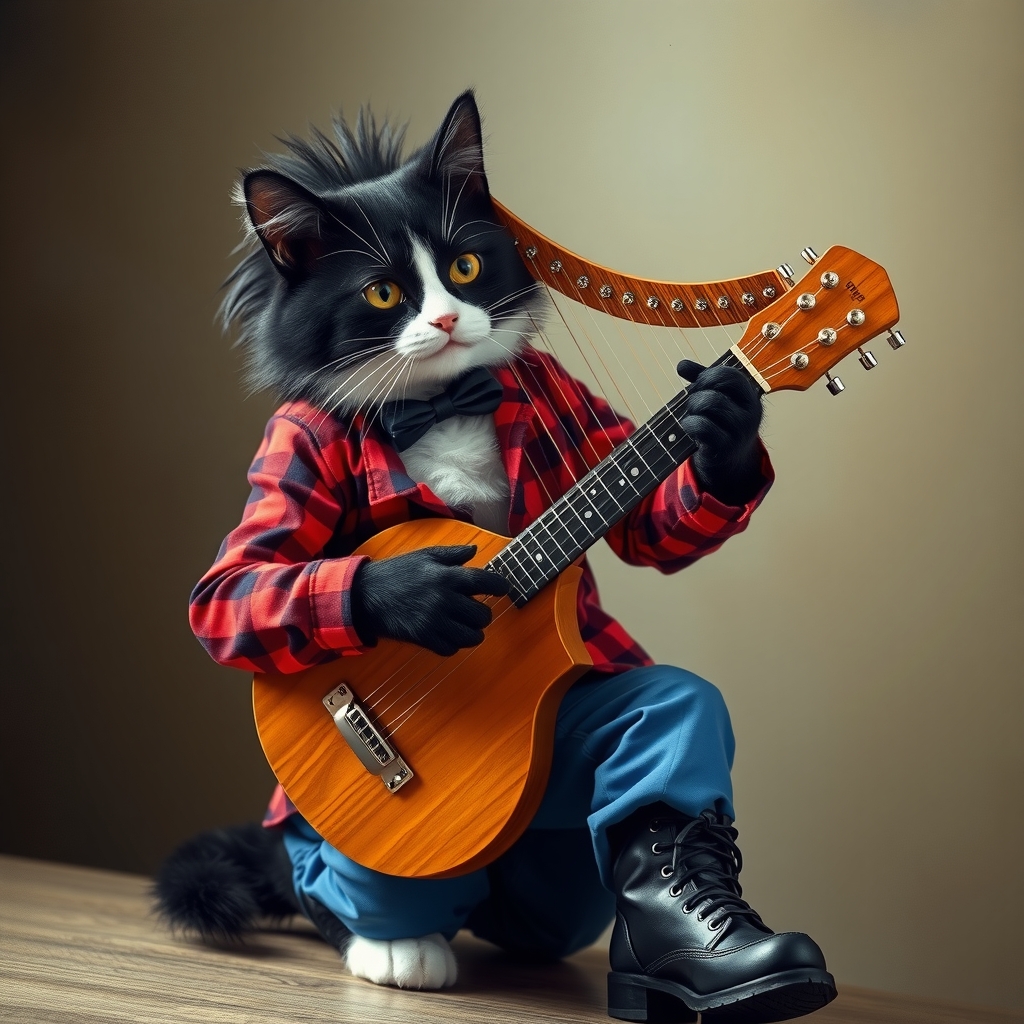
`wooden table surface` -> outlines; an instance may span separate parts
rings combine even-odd
[[[0,1019],[11,1024],[95,1024],[114,1021],[136,1024],[224,1024],[372,1022],[379,1024],[499,1024],[503,1022],[609,1022],[605,1009],[606,952],[595,947],[557,965],[541,967],[515,964],[488,945],[463,935],[455,939],[461,975],[457,987],[434,994],[383,989],[347,976],[338,957],[304,922],[258,935],[243,947],[215,949],[173,938],[149,913],[148,880],[137,876],[0,856]],[[1006,1012],[962,1007],[845,988],[833,1004],[807,1019],[818,1024],[1006,1024],[1022,1019]]]

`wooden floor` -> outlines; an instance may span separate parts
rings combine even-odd
[[[460,935],[455,942],[461,966],[458,986],[442,993],[403,992],[380,988],[345,975],[337,954],[304,925],[263,934],[243,948],[211,949],[172,938],[149,914],[146,878],[0,856],[0,1019],[11,1024],[93,1024],[124,1021],[133,1024],[236,1024],[340,1022],[387,1024],[499,1024],[503,1022],[607,1022],[604,999],[606,954],[594,947],[555,967],[527,967],[510,962],[484,943]],[[1007,1013],[941,1004],[845,988],[835,1003],[807,1019],[818,1024],[1005,1024],[1018,1019]]]

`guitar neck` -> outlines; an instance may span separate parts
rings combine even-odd
[[[696,450],[697,445],[680,427],[689,396],[683,389],[565,493],[488,563],[487,568],[502,575],[510,584],[510,597],[519,608],[561,573],[633,509]],[[730,350],[713,364],[744,367]]]

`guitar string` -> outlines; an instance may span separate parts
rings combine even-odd
[[[603,384],[583,352],[578,340],[566,320],[561,306],[554,297],[553,291],[561,294],[565,294],[545,278],[540,262],[535,262],[535,270],[547,289],[549,298],[569,336],[574,341],[594,379],[599,394],[607,403],[608,395]],[[640,418],[618,383],[618,378],[611,373],[596,343],[580,322],[573,308],[573,315],[579,329],[581,329],[588,343],[599,359],[609,380],[615,389],[634,423],[638,422]],[[565,270],[566,280],[571,282],[577,294],[579,304],[585,306],[593,324],[600,333],[607,347],[611,348],[600,324],[594,317],[594,311],[584,300],[577,277]],[[651,411],[631,375],[627,373],[619,360],[620,367],[636,393],[638,398],[647,405],[648,413]],[[552,275],[564,271],[551,271]]]
[[[619,377],[611,371],[595,341],[581,324],[573,308],[573,314],[578,326],[582,329],[585,337],[601,363],[606,375],[620,398],[634,424],[642,419],[619,385]],[[639,399],[643,400],[642,395],[623,366],[615,348],[609,342],[600,321],[595,317],[593,309],[583,299],[582,293],[576,279],[569,275],[577,294],[579,303],[585,307],[593,325],[600,335],[605,347],[615,355],[623,374],[632,386]],[[576,339],[563,314],[560,306],[552,296],[551,300],[570,337]],[[599,393],[605,401],[608,401],[608,394],[595,372],[595,381]],[[649,413],[651,407],[647,406]]]
[[[573,342],[588,368],[595,384],[595,390],[605,403],[611,407],[611,403],[600,379],[578,339],[566,321],[561,307],[556,303],[548,290],[552,305],[558,313],[566,332]],[[609,446],[609,451],[614,448],[611,438],[583,388],[576,386],[576,390],[590,415],[598,422]],[[614,382],[595,343],[573,312],[578,328],[583,334],[591,348],[604,368],[606,374]],[[553,357],[557,357],[550,342],[545,341]],[[628,410],[628,405],[620,390],[620,397]],[[574,380],[574,386],[578,383]]]
[[[563,309],[552,296],[551,301],[568,335],[573,341],[591,374],[595,384],[595,390],[604,403],[614,412],[614,407],[600,378],[565,318]],[[577,316],[573,305],[570,309],[578,328],[583,334],[630,415],[633,422],[637,419],[616,380],[605,362],[599,348]],[[609,445],[609,453],[615,446],[585,391],[574,379],[574,386],[582,402],[593,419],[599,423]],[[587,307],[593,321],[593,312]]]
[[[591,314],[591,319],[594,320],[593,313],[587,305],[582,300],[582,294],[576,279],[569,275],[568,279],[573,282],[573,286],[576,290],[578,295],[580,295],[580,300],[579,304],[585,306]],[[556,309],[559,313],[561,319],[568,333],[569,333],[570,337],[574,337],[572,332],[564,318],[561,313],[561,306],[556,301],[552,295],[551,300]],[[629,347],[634,357],[638,362],[644,370],[646,376],[646,370],[643,366],[642,362],[639,358],[634,350],[633,350],[631,345],[627,341],[627,347]],[[595,351],[598,351],[596,346],[593,341],[589,336],[589,335],[584,328],[584,335],[587,339],[591,346]],[[657,389],[653,384],[653,382],[651,382],[652,387],[662,404],[663,405],[666,403],[661,398],[661,396]],[[648,415],[647,419],[649,420],[654,413],[651,410],[649,404],[648,406],[645,400],[644,403],[647,407],[648,411]],[[646,464],[646,460],[644,460],[645,465],[649,471],[650,470],[650,466]],[[625,398],[620,391],[620,396],[622,396],[625,403]],[[635,423],[637,419],[634,414],[633,418]],[[605,400],[607,403],[607,396],[602,396]],[[594,415],[593,409],[590,409],[592,415]],[[649,382],[650,380],[649,374],[647,375]],[[619,359],[620,366],[622,366],[621,361]],[[667,448],[665,453],[669,454]],[[603,331],[601,331],[603,338],[604,336]],[[622,367],[624,372],[626,368]],[[615,377],[612,377],[613,382]],[[550,286],[549,288],[549,295],[550,293]],[[600,330],[599,324],[598,329]],[[602,363],[603,365],[603,358]],[[607,373],[607,367],[606,370]],[[595,377],[596,380],[596,374]]]
[[[581,399],[586,405],[590,413],[599,424],[600,420],[597,416],[592,406],[586,398],[585,391],[580,387],[579,383],[570,377],[569,379],[572,380],[574,389]],[[572,402],[567,402],[567,404],[572,411],[572,414],[582,434],[586,437],[586,431],[575,410],[572,406]],[[610,446],[609,457],[616,446],[611,443],[611,439],[607,432],[602,425],[602,429],[608,442]],[[531,524],[524,532],[518,536],[521,537],[525,534],[529,534],[535,524]],[[619,506],[620,510],[623,508],[615,497],[613,492],[608,492],[612,494],[613,501]],[[545,335],[546,342],[551,350],[552,355],[557,358],[553,348],[550,344]],[[567,324],[565,324],[564,318],[562,318],[567,330],[572,338],[572,333]],[[552,296],[551,298],[552,305],[555,306],[556,310],[559,308]],[[602,397],[607,404],[607,396],[602,396]],[[650,466],[644,461],[649,471],[650,471]],[[561,499],[565,495],[563,494],[556,501]],[[561,391],[561,383],[559,380],[559,387]],[[556,379],[552,373],[552,379]],[[595,504],[594,508],[597,510]],[[546,282],[543,283],[547,286]],[[550,294],[550,288],[549,290],[549,296]],[[563,393],[563,398],[564,396],[564,390]]]
[[[591,415],[600,423],[600,421],[591,405],[586,399],[584,392],[581,388],[578,383],[574,381],[574,389],[579,397],[586,405]],[[573,407],[571,402],[567,402],[568,407],[569,407],[582,435],[586,436],[586,431],[578,415]],[[553,297],[550,298],[557,311],[558,307]],[[610,404],[607,400],[607,396],[601,395],[606,404]],[[562,317],[562,320],[568,331],[568,326]],[[610,443],[610,436],[609,438],[606,430],[604,432]],[[614,444],[610,447],[614,450]],[[549,288],[549,297],[550,295],[550,286]],[[555,354],[552,350],[553,357]],[[547,284],[545,281],[545,285],[547,288]],[[603,425],[601,430],[604,430]],[[570,335],[571,337],[571,331],[569,331]],[[650,470],[649,466],[646,467]]]
[[[654,362],[661,370],[669,385],[669,398],[678,388],[679,377],[674,372],[673,358],[666,349],[662,339],[669,332],[656,330],[659,326],[663,328],[667,326],[663,321],[660,311],[661,302],[655,296],[657,304],[653,308],[646,300],[643,305],[656,314],[659,321],[658,325],[650,323],[647,318],[649,314],[644,313],[646,332],[641,331],[641,325],[637,321],[633,321],[636,332],[647,348]],[[663,359],[658,359],[651,344],[644,335],[649,333],[660,349]]]

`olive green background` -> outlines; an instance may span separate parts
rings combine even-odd
[[[739,740],[735,779],[747,895],[774,928],[807,930],[820,941],[840,982],[1024,1009],[1022,915],[1021,490],[1021,283],[1024,5],[998,2],[438,3],[8,3],[3,6],[3,565],[4,569],[3,850],[34,856],[148,872],[176,841],[203,827],[260,815],[272,781],[252,731],[246,676],[212,665],[188,631],[186,597],[243,507],[246,470],[273,402],[242,394],[238,358],[212,319],[239,232],[227,193],[237,173],[284,134],[365,102],[411,122],[411,141],[425,140],[458,90],[474,84],[484,113],[492,191],[537,228],[593,259],[640,274],[687,281],[730,276],[798,259],[800,247],[846,243],[884,264],[897,288],[908,347],[896,354],[877,341],[878,369],[843,364],[846,394],[832,399],[822,386],[770,398],[765,432],[779,481],[747,533],[681,576],[665,578],[594,555],[606,604],[659,657],[710,677],[726,692]]]

